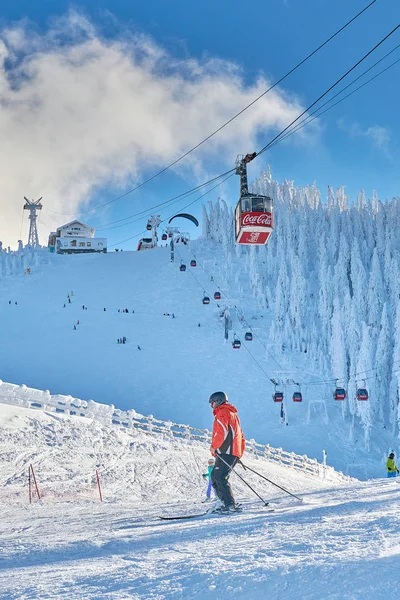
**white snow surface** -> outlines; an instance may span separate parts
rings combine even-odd
[[[161,521],[158,516],[202,512],[205,486],[200,474],[206,470],[208,451],[202,443],[164,439],[160,436],[106,426],[95,420],[0,404],[0,425],[2,433],[0,461],[1,482],[0,595],[1,600],[56,599],[142,599],[150,600],[202,598],[265,599],[394,599],[399,597],[400,587],[396,574],[399,566],[398,514],[400,507],[400,489],[396,480],[377,480],[339,485],[263,460],[244,456],[244,463],[301,498],[301,502],[248,471],[237,470],[275,510],[271,513],[233,473],[232,483],[237,499],[245,506],[242,513],[225,516],[215,515],[185,521]],[[32,505],[28,501],[27,467],[33,463],[41,500],[34,493]],[[95,476],[96,469],[100,476],[103,498],[100,502]]]
[[[320,459],[327,449],[329,465],[366,481],[343,483],[325,480],[245,454],[244,463],[300,498],[302,502],[239,466],[237,470],[275,510],[271,513],[234,473],[231,478],[236,499],[244,504],[243,513],[179,521],[161,521],[158,516],[202,511],[205,487],[201,474],[205,472],[209,455],[207,445],[112,426],[101,420],[0,404],[0,502],[2,513],[0,532],[0,599],[183,599],[367,600],[400,598],[398,579],[400,544],[398,522],[400,490],[397,480],[385,480],[384,458],[394,439],[385,430],[371,439],[370,452],[364,451],[361,429],[350,440],[348,424],[342,418],[340,405],[309,388],[301,404],[287,403],[288,427],[280,422],[279,407],[272,402],[273,385],[263,371],[273,376],[282,366],[286,378],[317,377],[311,361],[301,353],[277,354],[263,324],[274,318],[250,297],[243,277],[237,291],[230,274],[241,274],[232,258],[228,269],[222,269],[223,256],[217,244],[205,246],[201,241],[177,249],[175,264],[165,247],[142,253],[124,252],[85,256],[37,255],[29,275],[15,269],[0,280],[0,359],[2,380],[37,388],[37,398],[45,396],[41,390],[129,410],[201,428],[211,428],[212,416],[207,400],[211,392],[224,389],[239,410],[246,438]],[[42,497],[28,504],[28,467],[32,463]],[[224,341],[220,310],[227,304],[234,323],[229,342]],[[229,303],[202,305],[204,291],[212,298],[217,286],[230,298]],[[242,310],[256,335],[252,342],[244,342],[245,325],[240,323],[236,307]],[[232,350],[232,332],[240,333],[242,349]],[[102,486],[103,503],[96,486],[96,470]],[[188,266],[185,274],[179,271],[180,256]],[[190,259],[196,255],[197,267],[189,268]],[[126,335],[128,344],[118,345],[116,341]],[[21,405],[26,390],[21,388]]]

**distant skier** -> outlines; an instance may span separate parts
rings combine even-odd
[[[399,472],[399,470],[397,467],[395,460],[394,461],[395,456],[393,452],[391,452],[388,457],[386,464],[387,474],[387,478],[392,478],[396,477]]]
[[[138,350],[142,350],[141,349],[140,345],[137,345]]]
[[[86,309],[85,308],[84,304],[83,306],[82,304],[82,310]]]
[[[120,339],[118,337],[117,342],[118,345],[120,343]]]
[[[218,497],[224,504],[218,511],[228,513],[238,509],[233,496],[229,481],[231,471],[242,456],[245,448],[245,441],[236,408],[232,404],[228,403],[228,395],[224,392],[215,392],[209,397],[209,402],[213,410],[214,420],[210,450],[212,455],[216,458],[215,465],[211,476],[212,484]]]
[[[75,323],[74,326],[74,330],[76,330],[77,329]]]
[[[126,338],[125,335],[122,339],[123,344],[127,343],[126,342]]]
[[[198,326],[199,328],[201,325],[199,321]]]
[[[203,479],[208,479],[208,483],[205,502],[210,500],[211,498],[211,494],[212,484],[211,475],[214,468],[215,463],[215,459],[211,457],[208,461],[208,465],[207,472],[208,473],[202,474]],[[215,489],[214,492],[215,494]]]
[[[63,306],[65,309],[66,305],[65,302]]]
[[[103,308],[103,311],[106,312],[106,308]]]
[[[78,318],[77,323],[78,326],[80,324],[80,320]]]
[[[9,300],[9,305],[11,305],[11,300]]]

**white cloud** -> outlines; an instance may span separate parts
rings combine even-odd
[[[45,35],[39,35],[25,22],[0,32],[0,209],[0,240],[14,247],[20,234],[21,208],[24,195],[35,200],[43,195],[43,203],[54,211],[74,213],[86,206],[93,191],[101,185],[113,185],[116,193],[140,180],[143,169],[157,169],[166,165],[222,124],[268,87],[268,83],[262,76],[254,85],[246,86],[236,65],[217,59],[200,61],[195,59],[179,60],[171,56],[151,39],[143,35],[126,35],[117,39],[103,39],[92,23],[78,13],[73,12],[53,22]],[[200,149],[186,164],[195,172],[211,157],[225,162],[225,166],[233,164],[236,154],[256,149],[256,134],[263,132],[265,137],[286,126],[302,109],[297,100],[275,89]],[[53,222],[47,212],[45,220],[50,227],[60,224],[60,216]]]
[[[340,129],[347,132],[351,138],[362,137],[367,138],[372,144],[374,146],[386,154],[389,154],[389,144],[391,140],[391,132],[389,127],[385,126],[375,125],[365,128],[364,128],[357,122],[352,123],[350,126],[346,125],[343,119],[339,119],[337,122]]]

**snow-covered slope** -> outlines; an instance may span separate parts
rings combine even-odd
[[[202,511],[205,486],[200,474],[205,470],[208,453],[205,444],[173,440],[154,435],[104,426],[99,421],[0,404],[0,426],[2,434],[0,449],[0,504],[2,512],[0,543],[0,600],[108,599],[123,600],[252,599],[291,600],[298,597],[307,600],[394,600],[399,597],[400,586],[395,576],[399,560],[397,515],[400,509],[400,489],[396,480],[377,480],[365,483],[355,482],[339,485],[249,456],[244,458],[247,464],[304,500],[299,501],[248,471],[237,470],[275,510],[271,513],[239,479],[232,475],[232,483],[237,499],[244,503],[242,514],[204,517],[198,520],[162,521],[157,516]],[[32,463],[43,500],[29,504],[27,470]],[[100,476],[104,499],[100,503],[95,477],[96,469]]]
[[[359,479],[384,474],[383,458],[394,440],[383,431],[377,439],[372,439],[370,455],[364,452],[361,436],[358,444],[356,427],[354,443],[349,440],[349,432],[341,419],[340,407],[331,398],[321,397],[318,386],[303,390],[304,400],[300,405],[289,401],[286,407],[288,426],[282,424],[279,405],[272,403],[273,388],[269,376],[276,375],[297,381],[305,374],[311,381],[314,375],[313,363],[303,354],[286,352],[281,355],[267,337],[273,315],[259,308],[250,293],[245,274],[240,278],[240,261],[231,256],[227,265],[221,245],[199,240],[188,247],[176,245],[176,263],[171,263],[169,250],[165,247],[146,252],[124,252],[85,256],[35,256],[30,274],[23,275],[24,260],[0,282],[0,319],[2,335],[0,341],[1,378],[6,381],[104,403],[169,420],[203,428],[211,427],[212,417],[207,401],[210,394],[218,389],[224,390],[239,409],[246,437],[322,460],[322,449],[328,450],[328,464]],[[243,348],[233,351],[230,341],[225,342],[220,310],[229,307],[233,322],[230,340],[235,332],[240,334]],[[245,342],[243,338],[249,325],[255,336],[253,342]],[[214,302],[213,295],[218,288],[223,292],[223,302]],[[209,305],[201,304],[204,291],[212,298]],[[178,270],[181,258],[188,266],[185,273]],[[190,258],[197,257],[197,267],[189,267]],[[117,345],[117,338],[127,337],[127,344]],[[286,391],[289,396],[298,387],[288,385]]]

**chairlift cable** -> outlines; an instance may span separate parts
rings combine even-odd
[[[400,23],[395,27],[358,61],[349,69],[332,85],[311,104],[297,117],[286,127],[278,134],[265,146],[261,150],[257,152],[257,156],[263,153],[294,124],[306,113],[322,99],[355,69],[369,56],[400,28]]]

